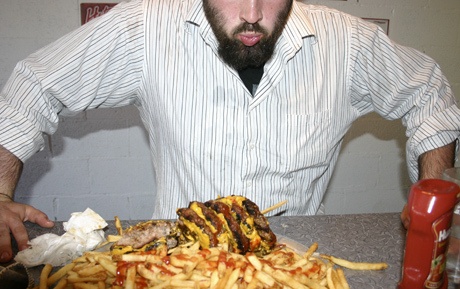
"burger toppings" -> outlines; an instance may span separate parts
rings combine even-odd
[[[209,207],[216,212],[218,216],[227,226],[223,225],[227,230],[227,235],[226,233],[227,241],[231,246],[230,248],[232,252],[239,253],[244,253],[248,251],[249,247],[249,240],[243,233],[239,223],[234,217],[231,210],[230,206],[221,201],[215,200],[217,201],[209,201],[204,204]]]
[[[205,248],[214,247],[218,245],[217,237],[212,227],[208,226],[205,219],[204,219],[197,213],[193,209],[189,208],[182,208],[177,210],[178,215],[179,214],[181,222],[179,222],[179,227],[182,233],[184,228],[189,228],[195,232],[194,237],[198,239],[199,241]]]
[[[136,251],[165,250],[169,248],[176,247],[178,243],[199,242],[201,248],[216,247],[220,245],[227,246],[230,252],[244,254],[248,252],[252,252],[258,255],[264,255],[270,253],[276,244],[276,236],[271,230],[268,222],[255,203],[242,196],[230,196],[202,203],[197,201],[191,202],[187,208],[181,208],[177,209],[178,218],[177,222],[169,221],[151,221],[142,222],[123,231],[120,224],[121,237],[112,247],[112,253],[118,255]]]
[[[249,215],[253,216],[254,225],[264,244],[262,245],[271,248],[276,244],[276,236],[271,230],[268,222],[264,215],[260,212],[258,206],[254,203],[248,199],[245,199],[243,203]]]
[[[183,208],[176,210],[179,216],[178,223],[178,227],[181,233],[181,241],[199,241],[202,248],[214,247],[218,244],[228,244],[230,251],[243,254],[247,252],[253,252],[259,255],[264,255],[270,252],[274,247],[276,243],[276,237],[269,227],[269,223],[256,204],[244,197],[240,196],[229,196],[203,203],[197,202],[191,202],[187,208]]]

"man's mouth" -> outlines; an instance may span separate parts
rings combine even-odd
[[[253,46],[256,44],[261,40],[262,36],[262,34],[258,33],[240,33],[238,36],[239,40],[246,46],[251,47],[249,46]]]

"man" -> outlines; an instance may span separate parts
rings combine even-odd
[[[418,52],[392,43],[376,26],[334,10],[301,4],[290,0],[135,0],[114,8],[107,14],[91,22],[19,63],[1,94],[0,107],[0,143],[3,147],[0,168],[0,257],[2,262],[12,257],[8,231],[12,230],[20,249],[26,248],[27,234],[21,222],[28,220],[43,226],[53,226],[45,214],[29,206],[12,202],[13,193],[24,161],[43,146],[42,133],[54,133],[59,116],[95,108],[136,104],[148,131],[159,199],[153,206],[153,218],[174,218],[174,210],[164,204],[186,205],[191,200],[208,200],[218,195],[239,194],[245,195],[263,207],[287,199],[289,203],[283,208],[286,215],[315,214],[318,210],[338,156],[343,136],[354,120],[374,110],[388,119],[402,118],[409,136],[407,147],[408,168],[412,179],[438,177],[444,168],[453,166],[455,142],[459,135],[460,114],[448,83],[433,60]]]

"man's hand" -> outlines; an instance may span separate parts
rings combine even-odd
[[[51,227],[55,224],[48,219],[47,215],[31,206],[17,203],[10,201],[6,201],[0,200],[0,263],[10,261],[13,256],[10,233],[11,232],[17,243],[20,251],[28,247],[28,235],[23,222],[28,221],[35,223],[43,227]]]
[[[28,221],[35,223],[43,227],[52,227],[54,223],[48,219],[47,215],[40,211],[28,205],[20,204],[13,201],[15,189],[22,171],[23,166],[22,161],[6,149],[0,146],[0,263],[10,261],[13,256],[10,232],[17,242],[19,251],[28,247],[28,235],[23,222]]]
[[[405,228],[408,229],[410,220],[409,216],[409,212],[406,204],[403,209],[400,216],[401,218],[402,223]]]

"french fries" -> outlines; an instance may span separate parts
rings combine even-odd
[[[46,265],[40,276],[40,284],[35,288],[44,289],[120,289],[124,288],[129,289],[185,288],[196,289],[200,288],[221,289],[298,288],[321,289],[350,289],[341,267],[357,270],[380,270],[386,268],[386,263],[357,263],[326,255],[315,253],[318,247],[315,242],[303,255],[287,247],[281,245],[264,257],[258,257],[252,253],[242,255],[229,252],[226,246],[204,249],[200,249],[199,243],[189,243],[177,247],[168,251],[161,249],[145,252],[137,252],[121,255],[112,255],[108,252],[87,252],[81,257],[51,274],[51,266]]]
[[[43,268],[41,273],[40,276],[40,282],[39,289],[47,289],[47,284],[49,276],[50,273],[52,269],[52,265],[48,264],[45,264],[44,268]]]
[[[285,289],[291,288],[320,289],[350,289],[342,267],[354,270],[381,270],[387,268],[387,263],[357,263],[331,256],[317,253],[318,244],[314,243],[302,254],[280,244],[270,253],[262,257],[256,256],[253,252],[243,255],[230,252],[227,243],[207,249],[200,249],[200,242],[179,245],[169,251],[165,245],[157,247],[151,251],[130,251],[126,253],[96,252],[98,251],[87,252],[82,256],[52,273],[52,265],[46,264],[40,275],[40,284],[33,289],[172,289],[176,288],[195,289],[203,288],[218,289],[262,289],[266,288]],[[119,239],[123,233],[120,221],[116,216],[115,223],[118,235],[110,236],[109,242],[113,242]]]
[[[369,263],[357,262],[353,262],[335,257],[323,254],[319,255],[323,258],[328,260],[342,267],[354,270],[383,270],[387,268],[389,266],[385,263]]]

